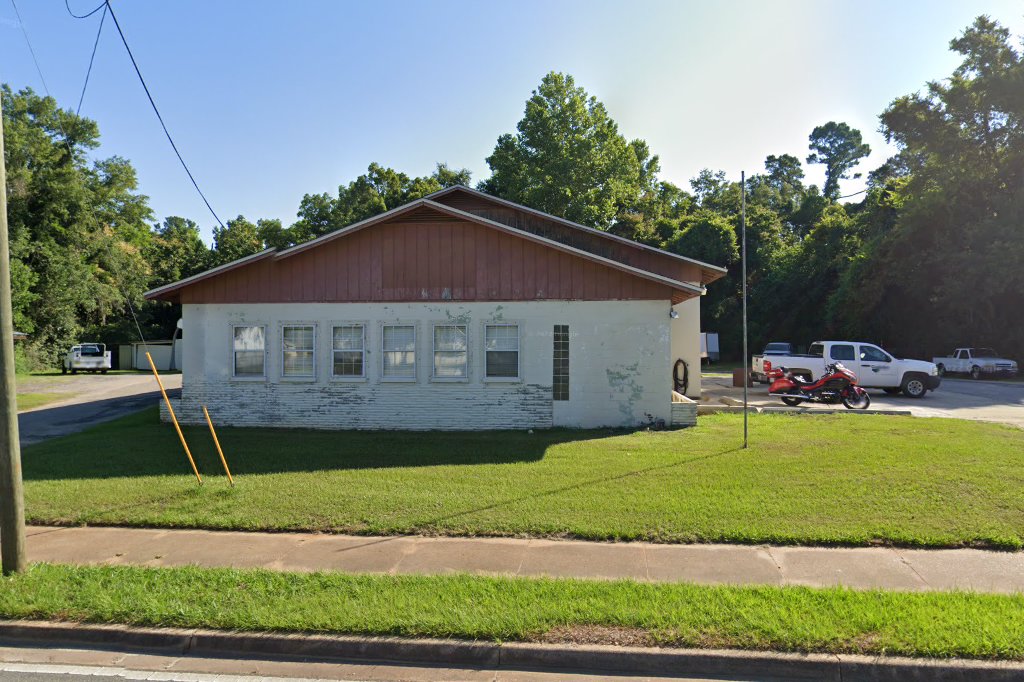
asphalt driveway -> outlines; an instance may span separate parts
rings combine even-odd
[[[156,405],[161,398],[155,379],[151,374],[112,374],[108,375],[79,375],[55,378],[45,385],[50,390],[56,389],[72,396],[67,399],[32,410],[18,413],[20,441],[23,446],[51,438],[81,431],[98,423],[111,420]],[[168,374],[161,377],[169,393],[174,397],[180,393],[181,374]]]
[[[944,377],[941,386],[920,399],[914,399],[901,395],[889,395],[880,390],[870,389],[872,409],[896,410],[909,411],[916,416],[927,417],[943,417],[1005,423],[1024,428],[1024,382],[1008,381],[989,381]],[[718,403],[721,398],[742,399],[742,387],[732,387],[731,377],[711,374],[701,377],[705,403]],[[767,384],[755,384],[749,391],[750,404],[757,406],[782,406],[781,399],[769,397]],[[805,404],[800,406],[818,410],[845,409],[842,405]]]

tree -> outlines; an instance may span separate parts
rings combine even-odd
[[[235,219],[227,221],[225,227],[215,227],[213,231],[213,260],[215,265],[231,262],[259,252],[264,249],[264,243],[258,227],[240,214]]]
[[[299,220],[288,229],[287,240],[291,243],[300,243],[384,212],[447,187],[470,184],[471,174],[468,169],[453,170],[443,163],[438,163],[433,174],[422,177],[412,177],[393,169],[371,162],[366,173],[358,177],[347,185],[339,186],[337,198],[325,193],[303,196],[298,213]]]
[[[645,142],[640,140],[626,141],[602,104],[576,84],[572,76],[553,72],[546,75],[527,103],[524,115],[517,125],[517,133],[500,135],[492,153],[486,160],[493,174],[479,185],[483,191],[577,222],[607,230],[622,210],[634,207],[645,192],[653,190],[659,166],[658,157],[651,154]]]
[[[35,355],[49,359],[82,336],[83,331],[105,327],[126,313],[128,301],[139,302],[149,282],[149,269],[144,254],[148,244],[150,211],[147,198],[137,192],[136,174],[129,162],[116,156],[88,163],[86,152],[98,147],[99,129],[95,122],[60,108],[52,98],[38,96],[29,88],[15,93],[5,83],[3,90],[4,139],[8,174],[8,210],[15,323],[30,334]]]
[[[831,121],[814,129],[809,137],[811,153],[807,158],[807,163],[819,163],[825,165],[826,179],[822,194],[833,201],[839,197],[839,180],[862,177],[860,173],[850,175],[850,170],[858,164],[861,159],[869,155],[871,151],[870,146],[862,141],[862,136],[859,130],[851,128],[848,124]]]

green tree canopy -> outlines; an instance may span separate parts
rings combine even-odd
[[[825,197],[834,200],[839,196],[839,180],[862,177],[860,173],[850,174],[851,170],[865,157],[869,155],[871,150],[869,145],[863,142],[861,133],[847,124],[831,121],[814,129],[809,137],[811,153],[806,162],[824,164],[826,173],[826,180],[822,193]]]
[[[604,229],[610,228],[621,211],[635,207],[645,192],[654,191],[659,161],[642,140],[626,141],[603,104],[576,85],[572,76],[553,72],[546,75],[527,103],[524,115],[517,125],[517,133],[500,135],[493,152],[486,160],[493,174],[479,185],[483,191],[583,224]]]

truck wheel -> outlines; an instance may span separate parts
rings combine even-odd
[[[62,363],[61,372],[64,376],[65,375],[67,374],[68,370],[67,366],[63,364]]]
[[[940,377],[945,376],[946,370],[946,369],[943,364],[939,363],[937,366],[937,370],[938,374]]]
[[[910,374],[904,378],[902,385],[902,392],[907,396],[913,398],[921,398],[927,393],[927,388],[924,380],[920,374]]]
[[[976,365],[971,367],[970,372],[970,377],[975,380],[980,379],[982,374],[981,369],[979,366]]]
[[[73,368],[70,370],[72,375],[77,375],[77,369]]]
[[[100,372],[102,375],[106,375],[108,372],[108,370],[104,369],[102,370],[100,370]]]

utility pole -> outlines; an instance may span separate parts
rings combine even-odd
[[[741,255],[742,263],[741,267],[742,285],[742,321],[743,343],[743,400],[744,430],[743,449],[748,448],[748,386],[750,381],[749,366],[747,312],[747,246],[745,222],[745,171],[741,171],[741,232],[742,250]]]
[[[22,484],[22,474],[16,397],[15,356],[14,352],[6,190],[6,174],[3,138],[3,120],[0,114],[0,561],[4,575],[23,572],[26,568],[24,506]]]

